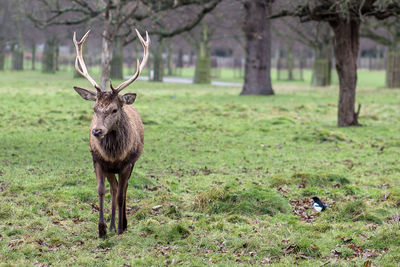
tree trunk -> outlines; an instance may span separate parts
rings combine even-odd
[[[302,81],[304,81],[304,74],[305,60],[303,51],[301,50],[299,57],[299,63],[300,79]]]
[[[113,55],[112,59],[110,63],[111,64],[111,68],[110,77],[113,79],[123,79],[123,50],[122,41],[119,37],[114,40],[113,51]]]
[[[107,30],[107,26],[103,32],[102,44],[101,57],[101,77],[100,88],[102,91],[106,91],[108,82],[110,79],[110,63],[112,59],[112,41],[108,38],[105,37],[110,35],[109,34]]]
[[[189,66],[193,66],[194,62],[194,58],[195,52],[194,51],[190,51],[189,58]]]
[[[338,19],[340,20],[329,22],[334,32],[334,51],[336,63],[336,68],[338,73],[340,86],[339,95],[338,118],[338,127],[355,126],[359,125],[358,120],[358,112],[356,113],[354,109],[355,105],[357,78],[357,61],[359,49],[360,21],[354,20],[349,21]]]
[[[12,51],[12,70],[16,70],[19,71],[23,70],[23,60],[24,52],[22,47],[18,44],[19,45],[14,45]]]
[[[32,44],[31,53],[32,51],[32,56],[31,60],[32,64],[31,69],[34,70],[36,69],[35,65],[36,61],[36,44],[33,40]]]
[[[168,72],[168,76],[172,76],[174,74],[173,57],[173,47],[172,40],[170,40],[168,44],[168,56],[167,60]]]
[[[178,54],[176,64],[175,74],[179,76],[180,76],[182,72],[182,68],[184,67],[184,58],[183,58],[184,56],[183,49],[179,49],[178,52]]]
[[[54,62],[55,66],[55,70],[58,71],[60,70],[59,65],[59,59],[60,45],[58,40],[56,37],[54,50],[55,54],[54,56],[55,64]]]
[[[154,46],[153,59],[153,71],[154,71],[152,80],[155,81],[162,82],[163,80],[164,68],[163,51],[164,41],[165,40],[161,39],[152,46]]]
[[[0,36],[0,71],[3,71],[5,66],[5,42]]]
[[[269,17],[271,12],[271,5],[272,1],[258,0],[247,0],[244,2],[245,14],[245,18],[243,28],[246,40],[246,52],[245,75],[244,84],[241,95],[270,95],[274,94],[271,83],[270,71],[271,65],[271,25]]]
[[[313,67],[312,80],[311,82],[312,86],[319,86],[317,87],[330,86],[331,84],[331,68],[332,70],[331,47],[329,46],[323,45],[323,46],[316,49],[315,54],[315,58],[313,63]]]
[[[400,88],[400,50],[395,48],[397,48],[398,47],[394,47],[389,50],[387,57],[386,79],[386,87],[389,88]]]
[[[55,49],[56,43],[56,37],[54,36],[50,36],[52,37],[47,37],[44,48],[43,52],[42,61],[42,72],[47,73],[55,73],[56,71],[56,53]]]
[[[17,44],[16,48],[14,47],[12,54],[12,69],[15,70],[23,70],[24,58],[24,46],[23,33],[22,18],[23,20],[22,7],[21,0],[18,0],[14,2],[16,9],[15,16],[15,23],[17,35]]]
[[[293,59],[293,42],[294,41],[290,40],[287,43],[287,59],[288,75],[288,79],[289,81],[293,81],[294,80],[293,71],[294,66]]]
[[[178,52],[178,56],[176,66],[178,68],[182,68],[184,67],[183,54],[183,49],[180,48]]]
[[[281,74],[282,64],[281,53],[281,49],[279,48],[277,48],[277,61],[276,59],[277,65],[276,67],[277,71],[277,80],[281,80]]]
[[[211,84],[211,60],[209,42],[209,30],[207,24],[202,24],[202,30],[200,42],[197,45],[197,53],[195,71],[194,83],[199,84]]]
[[[6,53],[5,55],[7,36],[8,36],[4,30],[2,30],[3,25],[7,25],[8,21],[8,16],[4,15],[8,13],[8,3],[7,1],[3,1],[1,5],[0,14],[0,18],[2,18],[2,20],[0,22],[0,71],[3,71],[5,68],[5,61]]]

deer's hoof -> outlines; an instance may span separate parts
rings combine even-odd
[[[99,238],[102,238],[106,236],[107,231],[106,229],[107,227],[105,223],[99,223],[98,227],[99,229]]]

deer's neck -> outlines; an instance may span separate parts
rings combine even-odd
[[[114,130],[111,131],[100,140],[100,146],[104,153],[106,154],[108,159],[118,160],[117,159],[122,160],[121,156],[126,154],[128,148],[129,150],[129,126],[127,117],[124,111],[122,110],[121,118],[116,124]]]

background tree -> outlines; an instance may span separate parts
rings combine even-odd
[[[152,48],[151,49],[153,57],[153,75],[152,80],[160,82],[163,81],[164,73],[164,61],[163,57],[164,45],[164,40],[162,37],[158,36],[158,38],[157,36],[152,44]]]
[[[291,20],[284,20],[284,24],[289,28],[288,38],[292,38],[298,42],[312,49],[314,54],[314,58],[312,70],[312,75],[311,86],[327,86],[331,85],[332,56],[332,37],[331,30],[328,23],[324,22],[310,22],[299,25]]]
[[[384,46],[388,48],[386,67],[386,87],[391,88],[400,88],[400,23],[399,18],[395,17],[383,21],[375,20],[368,23],[362,27],[361,36],[368,38],[374,41],[379,44]]]
[[[299,17],[302,22],[311,21],[327,21],[334,33],[334,52],[340,87],[339,94],[338,121],[338,126],[350,126],[359,125],[358,121],[359,109],[355,112],[355,104],[357,77],[357,61],[359,50],[360,26],[364,17],[371,16],[381,20],[393,16],[400,14],[400,3],[389,0],[384,1],[372,0],[345,0],[341,1],[327,0],[312,0],[305,3],[302,1],[296,1],[297,7],[288,10],[284,10],[272,16],[273,18],[285,16],[294,16]]]
[[[123,79],[123,62],[124,58],[123,51],[123,41],[120,37],[116,37],[114,41],[113,46],[113,50],[112,55],[113,53],[112,59],[110,63],[110,78],[115,79]]]
[[[23,28],[23,22],[24,18],[23,13],[23,8],[21,0],[17,0],[12,2],[12,7],[14,11],[13,14],[13,19],[15,26],[15,31],[16,35],[14,38],[13,42],[11,43],[12,61],[12,69],[15,70],[23,70],[24,66],[24,42],[23,35],[24,37]]]
[[[192,29],[201,21],[205,14],[212,11],[222,0],[187,0],[183,1],[169,0],[162,1],[148,0],[126,1],[128,0],[109,0],[105,1],[101,0],[94,1],[86,0],[78,0],[70,2],[66,2],[58,0],[37,0],[42,4],[36,14],[28,16],[37,26],[52,25],[79,25],[87,22],[90,20],[97,19],[103,23],[101,63],[101,90],[106,90],[110,75],[110,68],[112,57],[112,50],[114,39],[120,37],[124,39],[124,45],[128,44],[136,39],[136,35],[133,34],[133,30],[139,23],[148,29],[150,35],[158,35],[164,38],[173,36]],[[171,16],[171,12],[192,5],[197,5],[201,8],[197,15],[182,23],[177,23],[176,28],[163,29],[162,18]],[[39,19],[39,17],[44,17],[44,19]]]
[[[247,0],[243,2],[245,12],[245,16],[242,27],[246,41],[245,55],[246,54],[245,72],[244,83],[241,95],[270,95],[274,94],[271,83],[271,76],[270,72],[271,64],[271,25],[269,17],[271,13],[271,5],[274,0]]]
[[[43,52],[42,59],[42,71],[46,73],[55,73],[57,70],[57,50],[58,42],[57,37],[55,33],[49,33],[51,34],[47,34]]]
[[[5,0],[0,0],[0,71],[4,70],[5,66],[5,62],[6,44],[10,37],[9,34],[9,26],[10,24],[8,23],[10,19],[9,16],[9,2]]]

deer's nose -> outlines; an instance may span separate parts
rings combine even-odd
[[[101,129],[93,129],[92,132],[93,135],[97,137],[101,135],[102,131]]]

